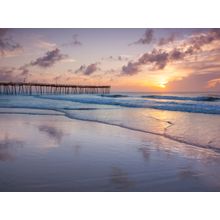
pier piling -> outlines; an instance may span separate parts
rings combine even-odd
[[[0,95],[30,95],[35,94],[33,95],[54,94],[56,95],[61,94],[106,94],[110,93],[110,86],[101,86],[81,85],[60,84],[55,84],[37,83],[33,83],[13,82],[0,82]]]

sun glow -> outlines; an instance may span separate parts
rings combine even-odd
[[[168,81],[164,79],[160,79],[158,82],[158,87],[162,88],[166,88],[166,83],[167,85]]]
[[[167,87],[167,83],[168,85],[169,81],[168,77],[162,76],[156,75],[158,76],[149,76],[147,80],[145,79],[140,80],[139,84],[150,90],[155,91],[153,90],[158,91],[165,90]]]

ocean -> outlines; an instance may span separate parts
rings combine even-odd
[[[0,140],[0,191],[220,191],[220,93],[169,93],[165,94],[155,93],[113,93],[104,95],[64,95],[22,96],[0,96],[0,127],[1,131]]]

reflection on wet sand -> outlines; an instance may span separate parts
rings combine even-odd
[[[198,146],[216,149],[220,149],[220,138],[219,133],[220,125],[219,127],[220,121],[220,117],[215,115],[197,114],[177,112],[166,111],[154,110],[148,111],[150,110],[142,110],[145,114],[155,118],[160,121],[164,121],[168,123],[166,127],[164,127],[164,135],[168,137],[173,137],[177,140],[182,141],[186,140],[193,145]]]
[[[66,111],[72,118],[76,118],[82,120],[88,120],[96,123],[100,123],[105,124],[116,127],[120,127],[126,129],[148,134],[157,135],[158,139],[163,140],[167,139],[173,141],[179,146],[189,146],[189,148],[196,148],[200,149],[205,152],[212,151],[220,153],[220,147],[219,145],[220,141],[218,133],[220,128],[219,127],[220,119],[215,116],[210,117],[206,115],[202,114],[195,114],[193,115],[189,113],[175,112],[165,111],[150,109],[117,109],[109,111],[100,109],[95,111],[90,112],[84,111]],[[198,131],[199,135],[195,135]],[[174,149],[174,153],[175,151],[178,149]],[[210,126],[210,121],[212,122]],[[162,137],[166,139],[160,138]],[[172,147],[171,145],[170,151]]]
[[[64,135],[62,131],[61,130],[56,128],[56,127],[48,125],[39,125],[38,127],[39,131],[46,133],[50,138],[55,139],[57,143],[60,143],[63,136]]]
[[[219,161],[220,157],[220,152],[217,152],[211,149],[201,148],[195,146],[177,142],[173,141],[169,141],[168,140],[169,144],[167,144],[167,139],[163,137],[159,137],[154,141],[154,145],[153,149],[152,146],[148,144],[149,142],[149,138],[145,136],[142,136],[141,139],[143,145],[142,149],[137,149],[142,152],[144,159],[146,156],[146,160],[148,158],[148,154],[153,150],[154,151],[161,152],[165,152],[168,158],[171,155],[175,154],[179,154],[185,157],[197,159],[201,159],[202,163],[206,163],[212,161]]]
[[[141,147],[137,149],[142,153],[143,157],[146,161],[150,158],[150,152],[149,148],[145,147]]]
[[[2,122],[0,127],[1,131],[0,136],[0,154],[1,160],[8,160],[16,153],[17,156],[13,163],[1,162],[5,166],[0,166],[0,191],[111,191],[138,191],[199,190],[217,190],[220,175],[220,157],[205,152],[209,150],[202,149],[201,151],[191,146],[173,141],[163,137],[109,125],[105,125],[91,122],[84,122],[77,120],[71,120],[63,116],[9,115],[0,115]],[[48,148],[49,145],[59,147],[54,147]],[[201,173],[207,175],[198,176]],[[197,183],[201,183],[198,189]],[[17,146],[24,146],[18,149]],[[6,179],[8,184],[4,183]],[[194,180],[198,177],[198,181]]]
[[[76,144],[72,146],[74,149],[74,154],[77,155],[81,152],[80,151],[81,146],[82,145]]]
[[[23,142],[22,141],[8,138],[8,135],[6,134],[3,140],[0,140],[0,161],[2,161],[13,160],[15,157],[15,151],[17,147],[21,147],[23,146]]]
[[[198,178],[201,174],[198,173],[190,169],[187,168],[182,170],[178,173],[178,176],[182,179],[188,179],[193,178],[198,179]]]
[[[130,189],[133,185],[134,187],[134,181],[130,180],[128,176],[128,173],[124,172],[123,170],[118,167],[112,167],[112,171],[111,178],[112,183],[116,185],[116,187],[120,189],[125,191]]]

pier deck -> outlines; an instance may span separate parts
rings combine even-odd
[[[0,94],[3,95],[30,95],[34,94],[38,95],[49,94],[56,94],[54,95],[63,94],[106,94],[110,93],[110,86],[101,86],[81,85],[60,84],[36,83],[13,82],[0,82]]]

